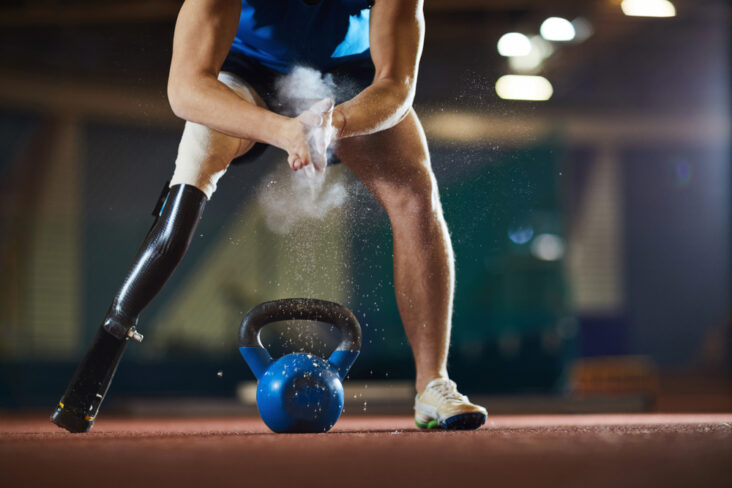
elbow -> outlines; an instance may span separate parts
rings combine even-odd
[[[414,99],[416,88],[416,73],[394,73],[394,70],[384,68],[380,70],[377,69],[373,84],[382,87],[383,92],[388,99],[388,103],[396,109],[407,111],[411,106]]]
[[[395,108],[394,113],[395,122],[398,123],[406,117],[412,106],[415,95],[415,85],[413,82],[413,78],[410,77],[394,82],[392,103]]]
[[[179,78],[175,78],[171,76],[169,79],[167,87],[167,95],[170,106],[174,114],[178,117],[185,120],[190,120],[192,109],[192,104],[191,95],[192,91],[189,83]]]
[[[416,85],[414,76],[402,76],[397,78],[391,78],[389,81],[391,86],[391,90],[398,105],[402,106],[411,107],[414,96]]]
[[[405,92],[402,96],[401,100],[402,100],[400,112],[401,114],[400,121],[407,115],[412,107],[415,96],[415,88],[413,84],[410,84],[405,90]]]
[[[390,81],[390,89],[384,92],[381,99],[381,103],[386,116],[379,124],[377,130],[385,130],[395,126],[401,122],[409,114],[414,97],[414,90],[408,85],[400,82]]]

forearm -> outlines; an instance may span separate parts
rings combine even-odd
[[[369,134],[387,129],[397,124],[406,116],[414,98],[414,84],[412,80],[407,80],[402,83],[387,79],[377,80],[351,100],[337,106],[334,111],[333,123],[337,133],[337,139]]]
[[[338,138],[370,134],[390,128],[400,122],[407,114],[412,104],[416,87],[416,82],[424,35],[424,19],[422,9],[422,0],[377,0],[371,10],[369,39],[372,59],[375,69],[375,74],[373,83],[351,100],[336,107],[333,117],[333,123],[338,132]]]
[[[171,106],[176,115],[186,120],[199,123],[217,131],[236,137],[283,147],[284,141],[280,140],[284,132],[283,128],[289,118],[274,113],[241,98],[235,92],[212,76],[200,74],[186,79],[178,79],[171,77],[168,88],[168,94]]]
[[[168,85],[168,97],[174,113],[183,119],[198,123],[235,137],[264,142],[282,147],[282,141],[277,140],[283,132],[282,127],[286,119],[243,99],[216,78],[229,51],[236,34],[241,6],[241,0],[188,0],[182,5],[176,24]]]

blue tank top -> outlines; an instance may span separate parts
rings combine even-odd
[[[239,26],[231,51],[253,58],[268,67],[281,72],[289,72],[294,65],[303,64],[325,71],[347,61],[370,57],[369,44],[369,13],[373,0],[323,0],[312,6],[302,0],[243,0]]]

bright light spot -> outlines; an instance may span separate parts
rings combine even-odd
[[[527,36],[523,34],[515,32],[511,32],[503,35],[498,41],[497,48],[500,55],[508,57],[513,56],[526,56],[531,50],[531,44]]]
[[[528,243],[532,238],[534,233],[533,228],[529,226],[521,227],[512,228],[508,230],[508,234],[509,238],[513,243],[521,245]]]
[[[545,101],[550,99],[553,93],[553,88],[550,82],[546,78],[539,76],[515,75],[504,75],[497,80],[495,88],[498,95],[501,99],[516,100]]]
[[[621,4],[621,8],[624,14],[628,16],[655,17],[674,17],[676,14],[676,10],[673,4],[668,0],[623,0]]]
[[[541,36],[545,39],[551,41],[572,41],[575,37],[575,29],[571,22],[566,19],[559,17],[550,17],[543,22],[540,28]]]
[[[510,68],[514,71],[526,73],[531,73],[536,71],[540,68],[543,61],[554,53],[554,48],[551,43],[546,41],[542,37],[537,35],[530,38],[531,50],[527,55],[521,56],[511,56],[508,61]]]
[[[565,250],[564,240],[560,236],[546,233],[548,234],[540,234],[535,237],[531,245],[531,252],[536,258],[547,261],[555,261],[563,257]]]

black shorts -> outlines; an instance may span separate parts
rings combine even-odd
[[[252,87],[264,101],[269,109],[277,113],[288,116],[294,116],[298,114],[288,113],[278,100],[275,88],[275,83],[278,78],[286,75],[261,64],[257,61],[234,52],[230,52],[223,64],[221,70],[236,75]],[[342,103],[354,97],[372,83],[375,71],[371,58],[342,63],[331,70],[323,72],[324,76],[330,73],[336,86],[335,104]],[[250,162],[262,154],[270,146],[263,143],[257,143],[245,154],[231,162],[235,164]],[[332,155],[329,159],[329,164],[335,164],[339,162],[336,157]]]

